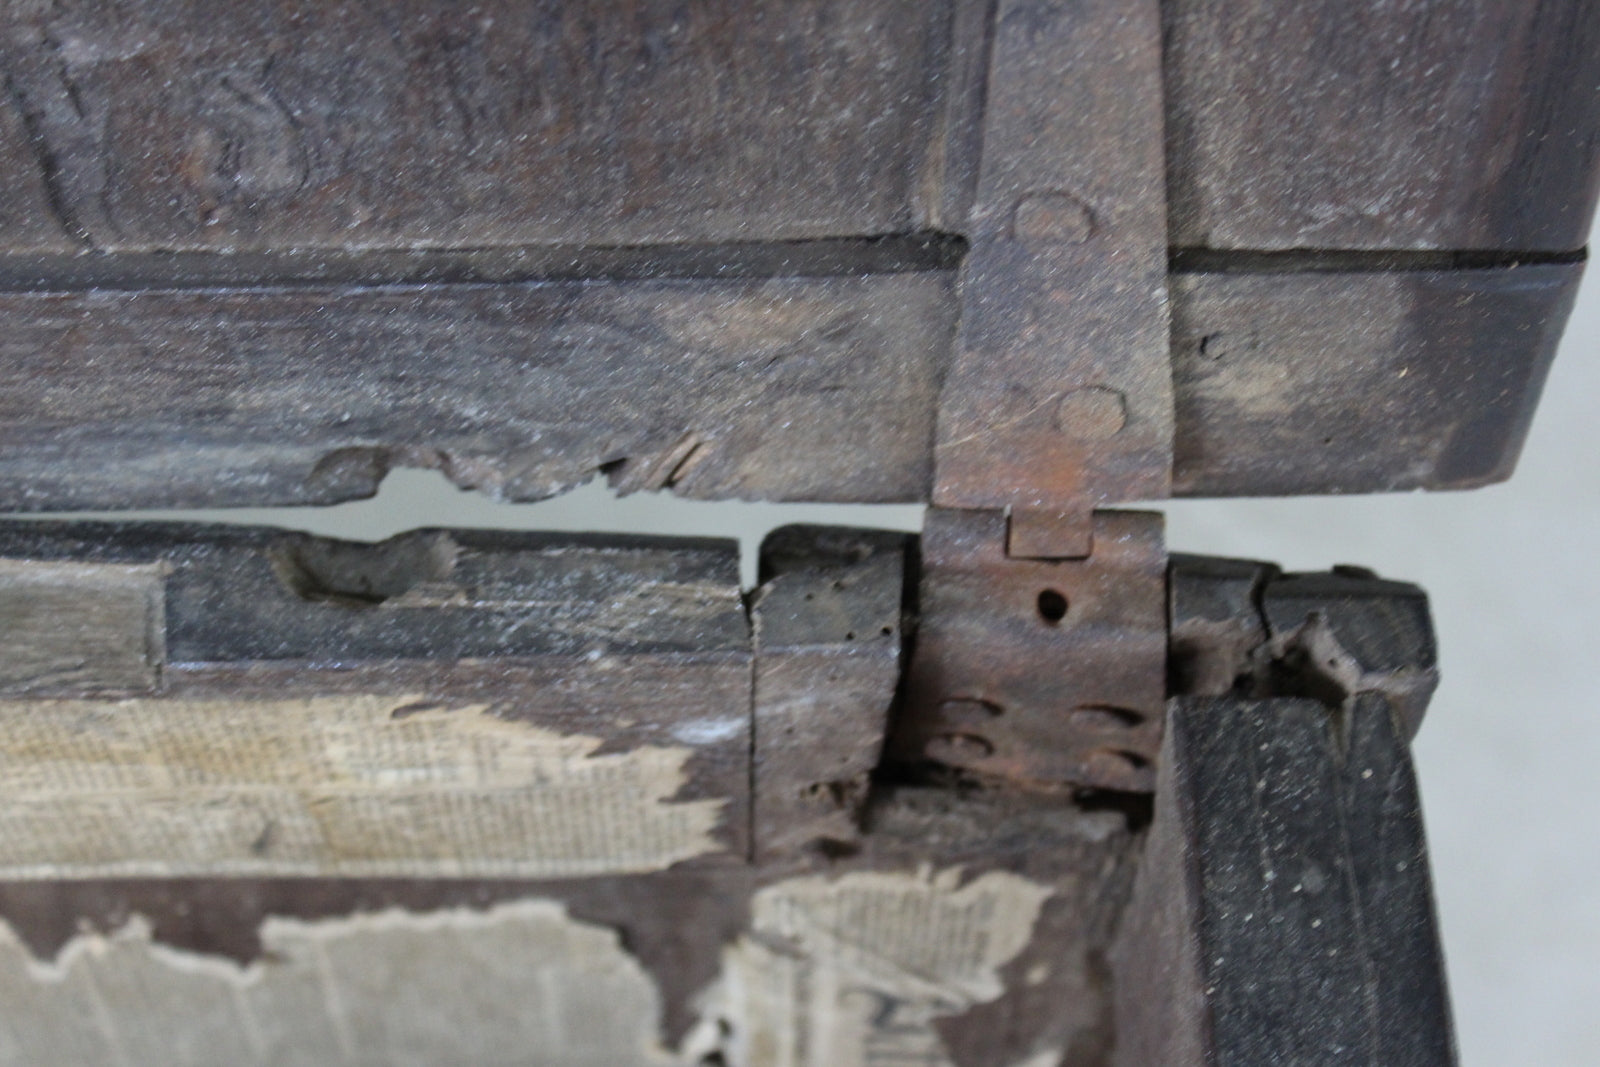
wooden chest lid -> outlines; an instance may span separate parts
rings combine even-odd
[[[422,466],[509,500],[542,499],[604,472],[620,489],[777,500],[900,501],[1073,512],[1113,500],[1466,487],[1505,478],[1513,464],[1577,284],[1600,171],[1600,10],[1579,0],[1470,0],[1451,20],[1385,1],[1347,19],[1343,2],[820,0],[764,5],[530,2],[273,5],[126,0],[71,9],[10,5],[0,20],[0,177],[8,191],[0,212],[0,496],[10,510],[322,503],[368,494],[393,466]]]

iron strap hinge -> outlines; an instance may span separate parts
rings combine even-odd
[[[1166,564],[1161,514],[1105,510],[1092,514],[1092,552],[1080,558],[1021,558],[1006,551],[1016,529],[1004,511],[931,508],[923,530],[918,629],[903,704],[890,741],[890,757],[903,764],[932,763],[1035,788],[1090,788],[1142,792],[1151,790],[1166,693]]]

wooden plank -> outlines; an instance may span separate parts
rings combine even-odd
[[[0,342],[0,493],[24,510],[332,502],[371,493],[391,466],[427,466],[505,499],[539,499],[606,472],[622,490],[669,488],[685,496],[868,501],[927,500],[940,385],[954,336],[951,274],[916,269],[908,273],[719,281],[703,278],[381,287],[314,285],[233,289],[0,293],[0,312],[16,324]],[[1269,260],[1265,264],[1204,262],[1172,276],[1172,356],[1177,417],[1174,487],[1182,495],[1259,495],[1468,487],[1509,476],[1582,271],[1581,263],[1478,269],[1360,270]]]
[[[163,875],[537,877],[651,871],[681,863],[742,861],[748,847],[751,653],[732,543],[426,532],[375,546],[322,542],[272,531],[19,524],[0,530],[6,573],[54,575],[68,558],[100,574],[139,565],[164,572],[166,665],[155,690],[130,698],[61,682],[44,694],[27,685],[0,698],[6,794],[0,837],[0,873],[19,880]],[[76,586],[81,599],[103,595],[87,580]]]
[[[1291,574],[1274,578],[1259,591],[1260,618],[1269,632],[1272,652],[1282,663],[1278,693],[1347,702],[1364,693],[1382,694],[1394,711],[1407,741],[1416,736],[1439,680],[1438,653],[1427,596],[1417,585],[1381,579],[1375,573],[1347,567],[1328,573]]]
[[[859,277],[785,278],[723,282],[701,279],[579,283],[23,293],[0,294],[0,319],[12,324],[0,346],[0,492],[17,509],[325,503],[370,494],[390,466],[438,467],[459,484],[513,500],[543,499],[606,471],[623,490],[671,488],[685,496],[870,501],[926,499],[934,412],[955,313],[947,273],[920,272]]]
[[[1118,1063],[1206,1067],[1270,1063],[1351,1063],[1374,1067],[1451,1065],[1455,1056],[1414,775],[1400,728],[1386,700],[1376,695],[1359,698],[1338,715],[1314,700],[1177,699],[1172,705],[1152,833],[1118,954]]]
[[[8,5],[0,25],[7,92],[0,129],[31,126],[33,150],[12,155],[38,170],[21,187],[33,196],[10,203],[18,228],[5,230],[6,250],[37,247],[39,234],[55,230],[81,246],[124,250],[466,247],[526,244],[618,245],[900,233],[929,228],[944,194],[933,148],[944,141],[955,3],[918,0],[798,0],[752,8],[719,0],[640,0],[636,3],[493,0],[466,7],[436,0],[406,0],[377,7],[355,0],[300,6],[238,2],[221,8],[188,0],[120,0],[80,7]]]
[[[44,252],[69,252],[77,247],[77,237],[64,226],[52,201],[52,183],[56,178],[54,161],[48,156],[41,157],[35,131],[14,106],[16,87],[8,76],[0,79],[4,95],[0,100],[0,187],[7,192],[0,204],[0,231],[7,251]]]
[[[1278,571],[1273,565],[1251,561],[1181,554],[1169,556],[1167,588],[1168,604],[1168,695],[1223,696],[1235,691],[1260,666],[1257,656],[1269,638],[1261,607],[1261,593]]]
[[[1222,249],[1474,249],[1567,251],[1585,244],[1600,183],[1600,8],[1586,0],[1460,0],[1423,4],[1392,0],[1247,0],[1222,4],[1201,0],[1171,0],[1163,5],[1166,27],[1167,144],[1173,245]]]
[[[1466,488],[1504,480],[1514,467],[1581,275],[1581,262],[1484,269],[1454,270],[1204,270],[1173,275],[1173,360],[1177,406],[1174,493],[1187,496],[1280,495]]]
[[[21,562],[0,559],[0,692],[33,692],[63,689],[82,691],[141,691],[155,688],[163,658],[164,628],[163,577],[159,566],[106,564]]]
[[[900,682],[903,643],[902,618],[909,537],[870,531],[787,526],[770,534],[762,545],[763,582],[752,597],[751,614],[756,655],[754,713],[754,844],[758,862],[808,850],[834,856],[860,848],[861,819],[871,787],[870,776],[880,763],[890,709]]]

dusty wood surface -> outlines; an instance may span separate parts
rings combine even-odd
[[[58,575],[69,560],[101,580],[51,587],[63,602],[51,616],[11,619],[28,648],[77,637],[90,614],[79,606],[113,604],[130,567],[153,572],[163,610],[154,620],[165,655],[157,682],[61,675],[46,689],[37,677],[14,679],[0,699],[9,787],[0,863],[14,878],[170,875],[562,875],[662,869],[684,860],[743,860],[748,846],[752,650],[732,543],[426,531],[374,545],[322,541],[272,530],[16,523],[0,531],[0,554],[23,579],[8,583],[8,594]],[[126,638],[128,619],[101,611],[105,634]],[[134,638],[147,642],[148,613],[134,618]]]
[[[1172,245],[1226,249],[1478,249],[1563,252],[1586,242],[1600,175],[1600,8],[1583,0],[1454,0],[1436,5],[1384,0],[1308,2],[1172,0],[1162,5],[1166,24],[1167,143]]]
[[[1250,681],[1260,651],[1267,642],[1268,632],[1261,606],[1262,590],[1279,573],[1273,565],[1253,561],[1175,554],[1169,558],[1167,588],[1168,614],[1168,695],[1224,696]]]
[[[510,499],[541,499],[606,472],[624,489],[673,489],[688,496],[863,501],[922,499],[927,493],[935,403],[954,313],[946,274],[922,273],[861,278],[790,278],[724,283],[696,280],[540,285],[14,294],[0,297],[0,311],[20,324],[0,346],[0,494],[14,509],[327,503],[371,493],[390,465],[437,467],[458,483]]]
[[[877,761],[903,641],[904,538],[854,531],[789,528],[767,542],[759,592],[743,606],[725,543],[426,531],[367,547],[252,529],[13,523],[0,532],[0,552],[16,572],[161,566],[165,658],[155,690],[130,696],[18,685],[4,697],[5,876],[0,892],[0,988],[22,1012],[15,1062],[66,1055],[149,1063],[294,1063],[364,1055],[518,1061],[507,1047],[613,1064],[766,1063],[764,1048],[831,1064],[1108,1064],[1164,1024],[1195,1037],[1195,1012],[1232,1011],[1248,1052],[1264,1011],[1284,1012],[1303,1035],[1391,1020],[1349,1022],[1348,995],[1256,998],[1249,987],[1199,1006],[1173,993],[1199,963],[1174,953],[1207,937],[1238,940],[1239,878],[1188,897],[1188,863],[1248,853],[1265,832],[1287,868],[1302,852],[1325,867],[1328,906],[1383,911],[1361,973],[1388,974],[1433,943],[1417,919],[1415,886],[1378,861],[1422,863],[1397,716],[1432,663],[1425,605],[1414,589],[1353,572],[1283,578],[1266,565],[1181,558],[1173,566],[1172,624],[1205,670],[1173,671],[1174,685],[1256,685],[1323,699],[1241,702],[1235,729],[1193,722],[1177,743],[1203,750],[1185,766],[1210,792],[1157,791],[1192,807],[1144,832],[1149,803],[1108,793],[1026,792],[914,760]],[[1269,753],[1286,810],[1237,811],[1236,745]],[[1105,626],[1096,586],[1065,581],[1074,562],[1012,561],[1066,590],[1083,625]],[[468,798],[486,788],[574,836],[497,822]],[[312,798],[323,846],[308,853],[297,821],[271,805],[282,793]],[[138,817],[81,803],[112,775],[141,808]],[[1332,824],[1377,843],[1322,862]],[[825,810],[792,804],[796,785],[840,784]],[[1178,1006],[1165,1024],[1113,1011],[1135,989],[1140,1007]],[[453,810],[425,802],[426,780],[453,775]],[[494,767],[539,775],[535,794],[520,798]],[[1408,1011],[1441,1012],[1422,969]],[[1095,540],[1105,548],[1128,540],[1107,515]],[[1061,745],[1060,733],[1020,731],[1036,750]],[[1353,739],[1342,757],[1329,724],[1343,716]],[[1039,626],[1036,584],[1024,581],[1028,624]],[[1312,961],[1282,980],[1295,988],[1321,974]],[[1232,678],[1245,632],[1262,642]],[[1274,942],[1260,952],[1292,961],[1296,945]],[[1408,1045],[1371,1061],[1410,1063]],[[923,592],[922,612],[951,611]],[[1130,898],[1137,862],[1146,887]],[[255,786],[246,806],[229,789]]]
[[[860,821],[871,787],[870,776],[880,763],[889,714],[901,677],[908,537],[874,532],[791,527],[772,532],[762,546],[762,583],[750,598],[755,660],[752,765],[755,855],[759,863],[806,848],[835,854],[859,849]]]
[[[555,4],[498,0],[470,11],[414,0],[378,16],[343,1],[308,13],[270,5],[212,19],[176,0],[8,8],[1,19],[0,310],[0,499],[11,509],[319,503],[365,495],[393,465],[425,466],[509,499],[539,499],[606,471],[625,489],[671,488],[686,495],[1080,509],[1081,501],[1185,493],[1247,494],[1456,487],[1504,478],[1514,461],[1577,267],[1456,272],[1459,250],[1479,250],[1490,267],[1572,256],[1597,193],[1596,13],[1578,0],[1458,0],[1440,11],[1380,0],[1347,17],[1340,5],[1166,3],[1164,54],[1154,3],[1067,8],[1031,0],[801,0],[758,9],[717,3]],[[1363,260],[1340,288],[1324,260],[1267,264],[1281,279],[1217,278],[1281,250],[1433,254],[1428,263]],[[1180,250],[1172,283],[1176,456],[1162,324],[1163,247]],[[1384,411],[1383,433],[1340,433],[1349,411]],[[1231,347],[1237,372],[1196,357]],[[1186,256],[1223,256],[1197,274]]]
[[[1266,650],[1276,662],[1267,670],[1257,663],[1256,695],[1307,696],[1347,705],[1362,694],[1376,694],[1388,702],[1408,740],[1417,734],[1439,680],[1438,652],[1426,593],[1416,586],[1382,579],[1369,572],[1345,568],[1330,573],[1294,574],[1278,577],[1262,589],[1258,605],[1271,638]]]
[[[155,687],[163,657],[163,584],[160,566],[146,565],[88,564],[72,561],[43,565],[0,559],[0,691],[46,691],[59,688],[81,691],[147,690]]]
[[[1521,448],[1582,273],[1581,263],[1456,270],[1315,269],[1300,272],[1271,261],[1252,270],[1218,257],[1173,276],[1173,370],[1177,400],[1174,493],[1189,496],[1278,495],[1472,487],[1508,478]]]
[[[952,80],[954,3],[917,0],[804,0],[752,9],[715,0],[569,3],[497,0],[467,8],[434,0],[412,0],[378,9],[346,0],[305,9],[287,5],[232,4],[225,13],[187,0],[123,0],[114,3],[7,7],[0,55],[6,74],[0,129],[8,196],[4,243],[14,250],[462,247],[545,243],[599,245],[774,239],[907,232],[937,225]]]
[[[1284,574],[1275,566],[1260,562],[1174,554],[1168,569],[1169,651],[1168,676],[1169,694],[1198,697],[1247,696],[1253,698],[1306,697],[1343,707],[1362,694],[1377,694],[1389,702],[1409,740],[1417,734],[1439,679],[1438,654],[1427,595],[1411,583],[1386,580],[1362,568],[1342,566],[1326,572]]]
[[[1415,782],[1399,721],[1382,696],[1360,697],[1339,713],[1313,700],[1179,699],[1171,706],[1155,820],[1117,956],[1119,1064],[1224,1065],[1336,1062],[1388,1067],[1444,1067],[1456,1061]]]
[[[953,276],[942,270],[872,276],[409,287],[9,293],[0,302],[20,323],[0,345],[0,494],[16,509],[332,502],[371,493],[391,466],[424,466],[507,499],[540,499],[605,472],[622,490],[666,488],[693,497],[882,501],[926,499],[933,490],[934,428],[954,334]],[[1581,273],[1581,264],[1450,270],[1305,270],[1204,259],[1172,277],[1176,492],[1190,496],[1466,487],[1506,478],[1520,448]]]
[[[525,244],[605,245],[823,237],[966,228],[988,67],[992,11],[1035,31],[1054,9],[1037,3],[799,0],[757,10],[719,3],[487,3],[468,10],[415,0],[375,13],[345,1],[306,12],[268,4],[213,18],[182,0],[124,0],[113,4],[8,9],[3,54],[7,91],[0,112],[0,170],[10,194],[0,216],[10,250],[480,247]],[[1595,94],[1600,16],[1578,0],[1457,0],[1440,11],[1384,0],[1350,12],[1333,0],[1291,6],[1268,0],[1222,6],[1181,0],[1163,5],[1168,169],[1177,246],[1567,250],[1582,244],[1598,177]]]

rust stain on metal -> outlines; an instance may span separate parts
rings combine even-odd
[[[1160,17],[1154,0],[1096,0],[1070,5],[1024,0],[1003,0],[996,10],[978,187],[961,279],[961,315],[954,359],[941,396],[932,501],[937,507],[1033,509],[1084,516],[1103,503],[1164,497],[1169,493],[1174,417],[1169,351]]]
[[[1033,788],[1085,787],[1148,792],[1160,736],[1166,672],[1166,562],[1159,515],[1100,511],[1093,516],[1092,553],[1080,559],[1029,559],[1007,551],[1007,520],[1001,512],[929,510],[922,543],[921,620],[904,706],[889,747],[896,761],[930,761]]]

